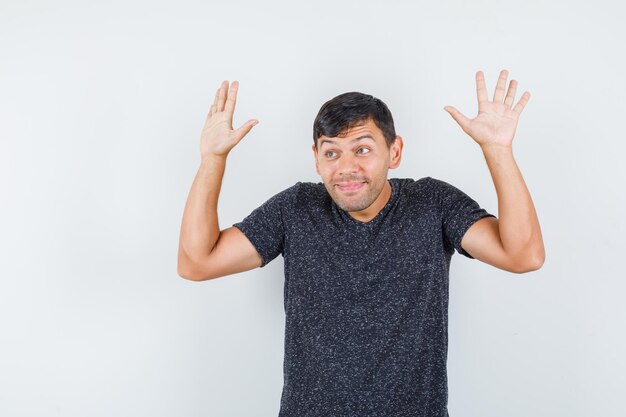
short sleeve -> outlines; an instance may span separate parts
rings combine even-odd
[[[439,195],[442,212],[442,227],[444,240],[449,247],[455,248],[457,252],[471,259],[475,259],[461,247],[461,241],[467,230],[478,220],[485,217],[492,217],[496,218],[496,216],[488,212],[483,208],[473,199],[461,190],[450,184],[441,180],[429,177],[436,188]]]
[[[283,253],[284,247],[285,234],[284,213],[289,210],[293,195],[299,183],[274,195],[254,210],[240,222],[234,223],[232,226],[240,229],[256,249],[262,259],[262,263],[260,267],[263,267],[278,256]]]

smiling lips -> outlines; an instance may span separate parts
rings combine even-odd
[[[342,191],[354,191],[359,190],[363,186],[365,182],[351,182],[347,183],[340,183],[335,185]]]

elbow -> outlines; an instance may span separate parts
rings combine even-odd
[[[187,254],[181,246],[179,248],[177,262],[177,274],[182,278],[192,281],[202,281],[206,279],[200,275],[199,261],[194,259]]]
[[[533,260],[531,263],[531,270],[529,271],[535,271],[541,268],[545,262],[545,249],[542,242],[540,248],[536,252],[532,258]]]
[[[185,279],[187,280],[196,281],[189,272],[188,270],[181,266],[180,262],[177,267],[177,273],[180,277]]]
[[[542,250],[526,258],[526,261],[519,266],[514,272],[521,274],[536,271],[540,269],[543,265],[545,261],[545,252],[542,247]]]
[[[545,259],[543,256],[542,258],[534,263],[529,271],[530,272],[538,270],[542,267],[545,261]]]
[[[209,261],[208,257],[197,261],[193,261],[186,257],[178,258],[177,272],[179,276],[185,279],[198,282],[212,279],[216,277]]]
[[[198,274],[194,272],[195,270],[192,265],[189,264],[189,261],[184,261],[179,259],[177,267],[177,273],[180,277],[190,281],[201,281],[203,280]]]

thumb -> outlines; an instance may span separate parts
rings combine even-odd
[[[236,140],[241,140],[244,136],[248,134],[252,127],[259,123],[259,121],[254,119],[251,119],[245,123],[239,128],[233,131],[234,136],[238,139]]]
[[[462,113],[452,106],[445,106],[444,108],[453,118],[461,127],[464,131],[471,120],[462,114]]]

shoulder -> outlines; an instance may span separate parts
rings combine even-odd
[[[434,189],[437,190],[443,189],[452,186],[449,182],[446,181],[439,178],[432,177],[428,176],[430,177],[426,177],[430,186]]]
[[[283,207],[293,205],[297,195],[298,195],[300,188],[300,182],[276,192],[266,199],[264,203],[258,208],[261,209],[266,210],[270,209],[275,210],[282,209]]]
[[[292,187],[296,187],[298,189],[298,193],[305,195],[319,195],[325,191],[325,185],[321,182],[307,182],[299,181]]]
[[[397,186],[400,196],[409,202],[414,202],[422,206],[424,205],[438,207],[457,201],[461,198],[465,197],[465,193],[461,190],[450,183],[437,177],[426,176],[416,180],[409,178],[396,178],[392,179]]]
[[[327,194],[326,190],[323,183],[303,182],[298,181],[294,184],[272,196],[270,200],[283,207],[295,208],[302,207],[309,207],[316,204],[318,202],[323,202]]]
[[[323,200],[328,196],[327,190],[322,182],[297,182],[294,186],[294,193],[296,201],[303,202],[311,202]]]
[[[390,178],[389,181],[403,198],[415,198],[413,197],[423,198],[425,194],[429,193],[433,187],[431,183],[432,177],[423,177],[418,179],[408,178]]]
[[[464,192],[449,182],[439,178],[431,177],[427,177],[431,189],[434,195],[438,198],[444,198],[451,196],[458,196]]]
[[[434,192],[440,200],[444,203],[457,201],[461,199],[469,199],[469,196],[462,190],[456,186],[449,182],[437,178],[433,178],[429,177]]]

